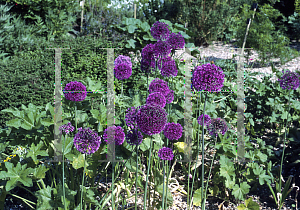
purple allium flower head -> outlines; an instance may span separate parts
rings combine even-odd
[[[161,22],[158,21],[154,23],[150,30],[151,34],[152,35],[154,39],[159,40],[164,40],[168,39],[169,35],[170,35],[170,31],[168,25],[168,24]]]
[[[172,102],[174,99],[174,90],[169,90],[169,91],[166,97],[166,103],[168,104],[172,103]]]
[[[147,60],[149,62],[154,59],[154,49],[155,45],[150,43],[151,44],[147,44],[142,50],[141,54],[143,59]]]
[[[172,48],[173,49],[180,49],[184,48],[185,44],[185,42],[184,38],[179,31],[176,35],[176,33],[171,33],[167,41],[168,43]]]
[[[99,149],[101,142],[101,138],[97,133],[93,131],[89,128],[81,129],[83,128],[78,128],[78,131],[74,138],[74,144],[77,150],[83,153],[89,154],[94,153]]]
[[[144,73],[150,74],[152,72],[150,71],[155,71],[155,60],[154,58],[149,61],[143,58],[142,57],[141,64],[141,71]]]
[[[131,58],[128,56],[119,55],[115,60],[114,65],[116,66],[122,63],[125,63],[129,65],[131,69],[132,67],[132,65]]]
[[[126,112],[125,119],[126,125],[132,129],[135,128],[137,128],[136,117],[136,113],[137,115],[138,109],[141,107],[136,108],[134,107],[130,107],[132,108],[128,108]]]
[[[171,148],[164,147],[162,148],[158,151],[158,156],[163,160],[172,160],[174,156],[173,151]]]
[[[67,124],[63,125],[59,127],[59,128],[61,135],[63,131],[65,134],[68,134],[74,131],[74,127],[72,126],[70,122]]]
[[[164,95],[161,93],[159,92],[155,92],[150,94],[149,95],[146,101],[146,104],[151,104],[158,105],[162,108],[164,108],[166,104],[166,100]]]
[[[213,64],[208,63],[201,66],[196,66],[192,77],[192,87],[196,89],[194,90],[201,91],[201,90],[208,91],[220,91],[223,86],[225,76],[221,68],[216,66]]]
[[[116,125],[112,126],[111,126],[106,129],[105,129],[103,137],[105,142],[108,144],[113,144],[113,143],[110,139],[108,135],[109,130],[111,133],[112,131],[112,136],[113,134],[113,129],[114,131],[114,135],[113,139],[115,140],[115,145],[122,145],[124,141],[125,137],[124,130],[122,127],[118,126],[114,126]]]
[[[167,93],[169,92],[169,88],[167,82],[158,78],[157,78],[153,80],[152,80],[149,86],[149,93],[157,92],[161,92],[166,98]]]
[[[75,91],[73,92],[68,92],[64,93],[67,100],[76,101],[83,101],[86,97],[87,95],[86,88],[81,82],[73,81],[67,84],[66,85],[64,91]],[[83,91],[81,92],[74,92],[76,91]]]
[[[174,99],[174,91],[173,90],[169,90],[168,94],[166,96],[166,103],[168,104],[172,103],[172,102]]]
[[[179,123],[175,124],[174,122],[170,123],[167,123],[164,129],[164,135],[170,140],[179,140],[177,139],[181,138],[182,134],[182,127]]]
[[[126,136],[127,143],[131,145],[138,145],[142,143],[143,137],[142,133],[139,131],[137,130],[139,129],[132,129],[134,130],[129,130]]]
[[[168,56],[164,58],[160,58],[158,61],[158,69],[162,70],[161,71],[162,76],[167,77],[173,76],[177,76],[178,72],[176,64],[174,60],[169,56]]]
[[[154,57],[157,59],[159,59],[159,57],[163,57],[163,58],[168,56],[171,52],[172,48],[171,47],[167,42],[162,41],[158,41],[155,43],[154,50]]]
[[[217,119],[213,119],[209,122],[211,123],[207,126],[209,132],[211,136],[217,136],[218,133],[222,133],[223,136],[226,132],[227,132],[228,128],[225,120],[220,118],[215,118]]]
[[[132,73],[132,68],[126,63],[121,63],[114,67],[115,73],[115,77],[120,80],[128,79],[131,75]]]
[[[209,124],[211,120],[210,116],[208,115],[204,115],[204,125],[207,125],[205,126],[209,125]],[[203,114],[199,116],[198,118],[198,122],[201,126],[202,125],[203,119]]]
[[[160,133],[164,128],[167,122],[167,115],[168,115],[164,109],[159,106],[150,105],[148,104],[144,104],[139,110],[136,116],[137,118],[137,124],[140,130],[144,133],[151,136],[152,135]]]
[[[282,89],[292,89],[296,90],[300,85],[300,77],[298,73],[292,72],[291,73],[288,69],[285,73],[284,72],[284,69],[283,71],[284,75],[279,79],[278,80],[280,83],[280,87],[281,85]]]

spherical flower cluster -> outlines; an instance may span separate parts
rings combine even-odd
[[[174,99],[174,91],[173,90],[169,90],[168,94],[166,96],[166,103],[168,104],[172,103],[172,102]]]
[[[142,143],[143,137],[142,133],[136,129],[132,130],[129,130],[126,136],[127,143],[131,145],[140,145]]]
[[[154,58],[149,61],[143,58],[142,57],[141,64],[141,71],[144,73],[149,74],[152,72],[150,71],[155,71],[155,60]]]
[[[166,42],[162,41],[158,41],[155,43],[154,50],[154,56],[157,60],[160,57],[166,57],[170,54],[172,49],[170,45]]]
[[[208,130],[211,136],[217,136],[218,133],[222,133],[223,136],[226,132],[227,132],[228,128],[226,123],[224,119],[218,118],[211,120],[209,125],[208,126]]]
[[[148,135],[152,135],[160,133],[164,128],[167,122],[167,115],[166,111],[162,108],[161,107],[147,104],[146,104],[140,108],[138,112],[136,117],[137,117],[136,121],[139,128],[142,132]]]
[[[176,33],[171,33],[167,41],[168,43],[172,48],[173,49],[180,49],[184,48],[185,44],[185,42],[184,38],[179,31],[177,35]]]
[[[164,108],[166,104],[166,100],[164,95],[162,93],[158,92],[154,92],[154,93],[149,94],[148,99],[147,97],[146,104],[149,104],[158,105],[162,108]]]
[[[167,57],[162,59],[162,58],[159,59],[158,64],[158,69],[162,70],[161,71],[162,76],[167,77],[169,77],[173,75],[173,76],[177,76],[178,72],[177,67],[175,61],[176,60],[174,60],[169,56]]]
[[[170,140],[179,140],[177,139],[181,138],[182,134],[182,127],[179,123],[175,124],[174,122],[170,123],[167,123],[164,129],[164,135]]]
[[[158,152],[158,156],[163,160],[172,160],[174,157],[173,150],[170,148],[165,147],[161,148]]]
[[[121,63],[116,66],[115,67],[114,69],[115,77],[120,80],[128,79],[131,76],[132,72],[132,68],[126,63]]]
[[[115,142],[115,145],[122,145],[124,141],[125,137],[124,130],[122,127],[118,126],[111,126],[106,129],[105,129],[103,137],[105,142],[108,144],[113,144],[112,138]],[[108,135],[109,132],[110,133],[111,133],[112,137],[111,139]]]
[[[101,142],[101,138],[97,133],[93,131],[89,128],[81,129],[83,128],[78,128],[78,132],[79,133],[75,134],[74,141],[74,145],[78,151],[79,151],[86,154],[90,154],[94,153],[99,149]]]
[[[215,64],[208,64],[210,63],[200,66],[196,66],[192,77],[192,87],[196,89],[194,90],[201,91],[201,90],[208,91],[220,91],[223,86],[225,76],[221,68],[214,65]]]
[[[277,80],[280,82],[280,87],[281,85],[282,89],[292,89],[296,90],[299,87],[300,83],[300,78],[299,74],[298,74],[294,72],[290,72],[289,70],[284,73],[284,70],[282,71],[284,74],[281,79]]]
[[[67,100],[76,101],[83,101],[86,97],[87,95],[86,88],[81,82],[73,81],[69,83],[67,83],[65,88],[64,91],[75,91],[73,92],[68,92],[64,93]],[[82,92],[79,92],[80,91]]]
[[[72,126],[70,122],[67,124],[63,125],[59,127],[59,128],[61,135],[63,131],[65,134],[68,134],[74,131],[74,127]]]
[[[132,108],[128,108],[126,112],[125,119],[126,125],[131,128],[132,128],[132,129],[137,127],[136,120],[136,115],[138,111],[138,109],[134,107],[130,107]],[[140,108],[139,106],[138,108]]]
[[[155,65],[154,50],[154,46],[156,45],[149,43],[151,44],[147,44],[142,50],[142,54],[141,52],[142,57],[141,64],[141,71],[145,73],[149,73],[152,71],[150,70],[155,71]]]
[[[131,58],[128,56],[119,55],[115,60],[114,65],[116,66],[122,63],[125,63],[129,65],[131,69],[132,67],[132,65]]]
[[[170,31],[168,27],[168,24],[162,22],[156,21],[158,22],[154,23],[150,30],[151,34],[153,38],[159,40],[168,39],[169,35],[170,35]]]
[[[158,78],[157,78],[153,80],[152,81],[149,86],[149,93],[157,92],[161,92],[164,96],[166,96],[168,92],[169,94],[169,88],[167,82]]]
[[[205,124],[207,127],[207,124],[208,126],[211,121],[211,119],[209,115],[204,115],[204,126]],[[198,123],[201,125],[203,125],[202,122],[203,124],[203,114],[199,116],[198,119]]]

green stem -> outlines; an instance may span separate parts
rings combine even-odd
[[[65,185],[64,176],[65,178],[64,171],[65,171],[64,168],[64,161],[65,163],[64,156],[64,151],[65,141],[67,137],[67,133],[64,139],[63,146],[63,151],[62,149],[63,155],[62,165],[63,171],[63,178],[62,176],[63,180],[63,195],[64,205],[64,209],[66,210],[65,195]]]
[[[85,170],[86,166],[85,161],[85,154],[83,154],[84,156],[84,165],[83,176],[81,188],[81,194],[80,205],[80,209],[82,209],[82,205],[83,195],[84,182],[85,176]]]
[[[149,155],[148,167],[147,171],[146,184],[145,188],[144,201],[144,210],[146,209],[146,200],[147,192],[148,182],[148,178],[151,166],[150,164],[151,164],[150,160],[151,156],[152,146],[152,135],[151,138],[150,144]]]
[[[112,162],[112,191],[113,193],[114,191],[114,174],[115,166],[115,162]],[[113,210],[115,210],[114,201],[114,196],[112,192],[112,209]]]
[[[284,144],[283,151],[281,161],[280,169],[279,180],[279,188],[280,192],[278,193],[281,193],[281,188],[282,184],[281,179],[282,170],[283,160],[285,148],[286,135],[287,127],[288,119],[288,115],[290,111],[290,98],[291,88],[289,91],[289,109],[287,114],[287,118],[285,128],[286,128],[285,131],[285,136],[283,146]],[[279,202],[278,200],[278,202],[282,203],[282,194]]]
[[[204,123],[205,113],[205,109],[207,97],[207,91],[206,94],[205,99],[203,112],[202,127],[202,187],[201,196],[203,200],[201,201],[203,201],[201,206],[202,208],[200,209],[205,210],[205,202],[203,198],[205,197],[203,197],[204,191],[204,157],[205,159],[204,152]]]
[[[165,189],[164,191],[165,187],[165,166],[164,162],[165,162],[163,159],[163,195],[162,206],[162,210],[164,210],[164,193]]]
[[[137,154],[136,163],[136,184],[135,182],[136,187],[135,202],[135,210],[137,210],[137,188],[138,184],[137,186],[138,176],[138,145],[136,148],[136,156]]]

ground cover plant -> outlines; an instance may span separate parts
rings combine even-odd
[[[91,94],[86,91],[90,89],[91,83],[85,85],[83,81],[69,80],[64,87],[62,124],[60,128],[62,136],[62,156],[69,161],[60,163],[46,163],[45,160],[54,159],[53,143],[54,117],[54,108],[49,102],[46,107],[22,106],[22,110],[12,108],[1,110],[16,117],[5,124],[10,128],[1,132],[1,159],[5,159],[1,165],[1,204],[5,206],[6,196],[14,196],[32,209],[102,209],[115,208],[126,205],[126,201],[131,195],[131,189],[135,190],[134,196],[136,201],[139,187],[144,198],[143,210],[152,205],[159,209],[166,209],[172,205],[173,200],[169,187],[174,167],[182,169],[187,175],[187,182],[184,186],[188,196],[188,209],[192,206],[200,206],[205,210],[205,202],[208,196],[220,197],[234,203],[237,208],[244,209],[251,207],[258,210],[258,204],[245,198],[253,185],[268,185],[279,210],[282,206],[286,197],[296,186],[291,186],[292,178],[282,177],[287,183],[283,186],[281,177],[286,145],[299,144],[299,130],[293,136],[286,130],[292,122],[299,122],[300,102],[296,100],[299,96],[299,74],[287,71],[279,72],[273,67],[273,72],[281,79],[273,85],[267,78],[264,84],[251,81],[247,72],[245,86],[256,88],[256,93],[250,91],[247,95],[245,116],[251,132],[258,133],[256,122],[257,118],[264,122],[263,126],[277,122],[284,134],[279,133],[280,140],[284,143],[277,160],[270,146],[259,138],[253,139],[249,136],[245,137],[246,156],[251,162],[241,163],[233,161],[236,156],[236,148],[235,144],[236,134],[233,128],[236,122],[236,95],[231,81],[236,81],[235,68],[222,68],[215,64],[202,60],[192,64],[179,58],[173,58],[175,49],[182,49],[186,44],[181,32],[172,34],[166,21],[157,21],[150,29],[152,38],[158,41],[154,44],[150,43],[143,47],[139,69],[145,74],[141,76],[142,90],[131,90],[131,96],[125,96],[122,83],[133,76],[133,64],[129,56],[119,54],[114,63],[114,75],[121,84],[121,93],[116,96],[116,117],[115,126],[108,127],[104,124],[107,120],[105,102],[94,106]],[[192,111],[193,142],[189,145],[185,144],[183,129],[185,125],[184,120],[186,108]],[[106,146],[110,144],[116,144],[116,159],[125,161],[102,163],[97,161],[106,159]],[[112,179],[111,188],[105,193],[98,191],[96,187],[100,179],[98,173],[103,177],[107,175]],[[185,105],[185,86],[188,82],[194,91],[192,105]],[[197,163],[176,162],[183,159],[187,151],[191,151],[191,156]],[[185,77],[188,65],[192,65],[192,73],[189,83]],[[17,188],[27,191],[31,196],[20,197]],[[150,203],[150,197],[155,197],[155,190],[159,195],[155,203]],[[273,170],[279,163],[281,168],[277,173]],[[205,155],[204,151],[212,151],[212,157]],[[275,192],[271,186],[272,182],[276,184]],[[198,162],[201,150],[203,158]],[[114,206],[107,205],[111,199]],[[110,173],[106,167],[111,167]],[[274,157],[274,162],[269,160]],[[245,205],[240,202],[245,200]]]

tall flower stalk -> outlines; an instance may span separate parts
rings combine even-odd
[[[201,193],[201,199],[202,197],[201,206],[201,210],[205,210],[206,191],[204,194],[204,158],[205,160],[204,151],[204,125],[209,123],[209,121],[205,123],[205,108],[207,97],[207,92],[210,91],[210,92],[215,91],[220,91],[223,86],[225,76],[221,68],[213,64],[207,63],[209,64],[204,64],[200,66],[196,66],[193,72],[192,79],[192,88],[193,88],[197,91],[206,91],[205,99],[202,118],[202,172]],[[220,129],[217,124],[210,127],[210,134],[213,135],[217,133]],[[199,146],[197,150],[197,158],[196,163],[198,162],[199,150]],[[192,189],[193,191],[193,187],[195,175],[195,170],[194,173],[192,185]],[[199,134],[198,136],[198,146],[199,144]],[[190,164],[189,167],[189,172],[187,173],[190,173]],[[200,107],[199,109],[199,116],[200,114]],[[189,198],[192,198],[192,193],[191,191],[191,197]],[[191,205],[191,203],[190,202],[189,209]],[[202,96],[200,95],[199,99]],[[211,125],[211,123],[208,124]]]

